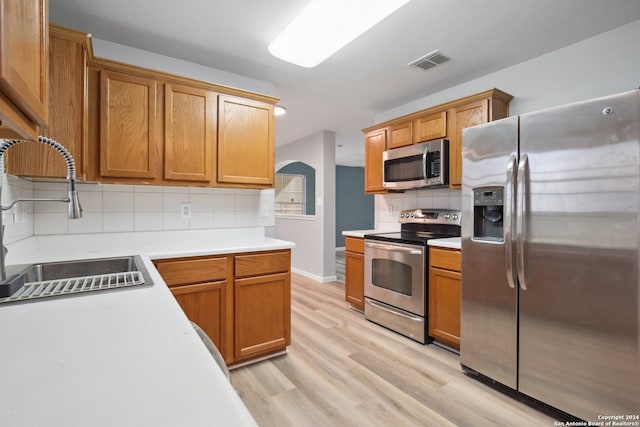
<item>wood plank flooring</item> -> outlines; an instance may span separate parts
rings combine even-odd
[[[307,426],[391,426],[395,427],[412,426],[554,426],[554,419],[463,374],[460,369],[458,355],[433,345],[422,345],[365,320],[362,314],[349,308],[344,299],[344,286],[338,282],[320,283],[292,274],[292,344],[285,355],[231,371],[232,384],[261,427]]]

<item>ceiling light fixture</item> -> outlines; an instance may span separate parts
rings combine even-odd
[[[410,0],[312,0],[305,8],[276,38],[268,47],[269,52],[274,56],[297,65],[310,68],[317,65],[408,2]]]
[[[285,114],[286,114],[286,110],[283,106],[279,105],[275,105],[274,110],[274,115],[277,116],[281,116]]]

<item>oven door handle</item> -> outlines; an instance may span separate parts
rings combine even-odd
[[[401,313],[391,309],[373,300],[369,299],[368,298],[367,302],[379,309],[399,317],[401,317],[405,319],[409,319],[416,322],[423,322],[424,320],[423,318],[416,316],[412,316],[406,313]]]
[[[376,249],[381,249],[389,251],[406,253],[416,255],[422,255],[424,250],[420,249],[415,249],[407,248],[399,246],[379,244],[367,242],[364,244],[368,247]]]

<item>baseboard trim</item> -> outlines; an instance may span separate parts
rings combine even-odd
[[[291,270],[292,272],[308,278],[319,282],[325,283],[330,282],[337,281],[337,276],[333,275],[334,276],[328,276],[324,277],[320,276],[292,267]]]

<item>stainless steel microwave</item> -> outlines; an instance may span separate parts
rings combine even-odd
[[[440,187],[448,185],[448,173],[449,141],[445,139],[441,139],[384,151],[383,156],[383,187],[394,190],[399,190],[429,187]]]

